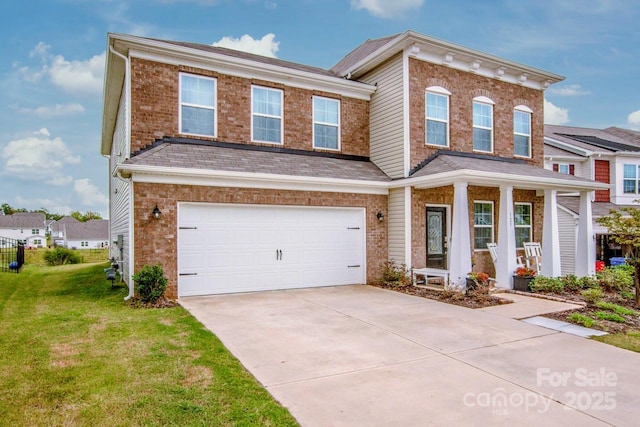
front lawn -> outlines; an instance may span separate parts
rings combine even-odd
[[[298,425],[289,413],[274,400],[222,345],[217,338],[181,307],[162,309],[134,309],[122,302],[127,290],[123,287],[113,287],[105,279],[103,270],[108,264],[80,264],[58,267],[40,267],[27,264],[20,274],[0,273],[0,412],[2,425],[271,425]]]

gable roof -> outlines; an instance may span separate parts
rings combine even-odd
[[[66,224],[79,222],[77,219],[71,216],[65,216],[55,221],[51,224],[51,231],[54,233],[58,233],[64,231],[65,229]]]
[[[95,219],[84,222],[69,222],[65,224],[65,236],[67,240],[103,240],[107,241],[109,237],[109,220],[98,220]]]
[[[350,68],[384,46],[392,40],[401,34],[401,33],[396,34],[376,39],[369,39],[357,47],[331,68],[331,71],[335,74],[340,76],[345,75]]]
[[[19,213],[15,213],[11,215],[0,215],[0,228],[26,228],[30,229],[35,228],[45,228],[45,214],[41,213],[21,212]]]
[[[640,155],[640,132],[633,131],[615,127],[600,129],[553,125],[544,125],[545,145],[545,155],[548,155],[546,146],[551,146],[570,151],[578,151],[580,155],[587,156],[594,153],[611,154],[623,153],[628,154],[635,153]]]

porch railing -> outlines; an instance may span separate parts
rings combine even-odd
[[[13,239],[2,237],[0,237],[0,272],[19,273],[24,263],[24,241]]]

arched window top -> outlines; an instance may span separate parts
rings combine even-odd
[[[429,92],[436,93],[444,95],[451,95],[451,92],[441,86],[431,86],[426,89]]]
[[[519,105],[515,107],[514,110],[530,113],[534,113],[532,112],[534,111],[525,105]]]
[[[479,102],[488,104],[495,105],[495,102],[489,98],[485,96],[476,96],[478,97],[474,97],[473,100],[475,102]]]

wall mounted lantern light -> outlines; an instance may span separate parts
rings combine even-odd
[[[152,212],[154,218],[157,219],[160,217],[161,213],[157,205],[156,205]]]
[[[384,217],[383,213],[380,211],[378,211],[376,216],[379,221],[383,221]]]

